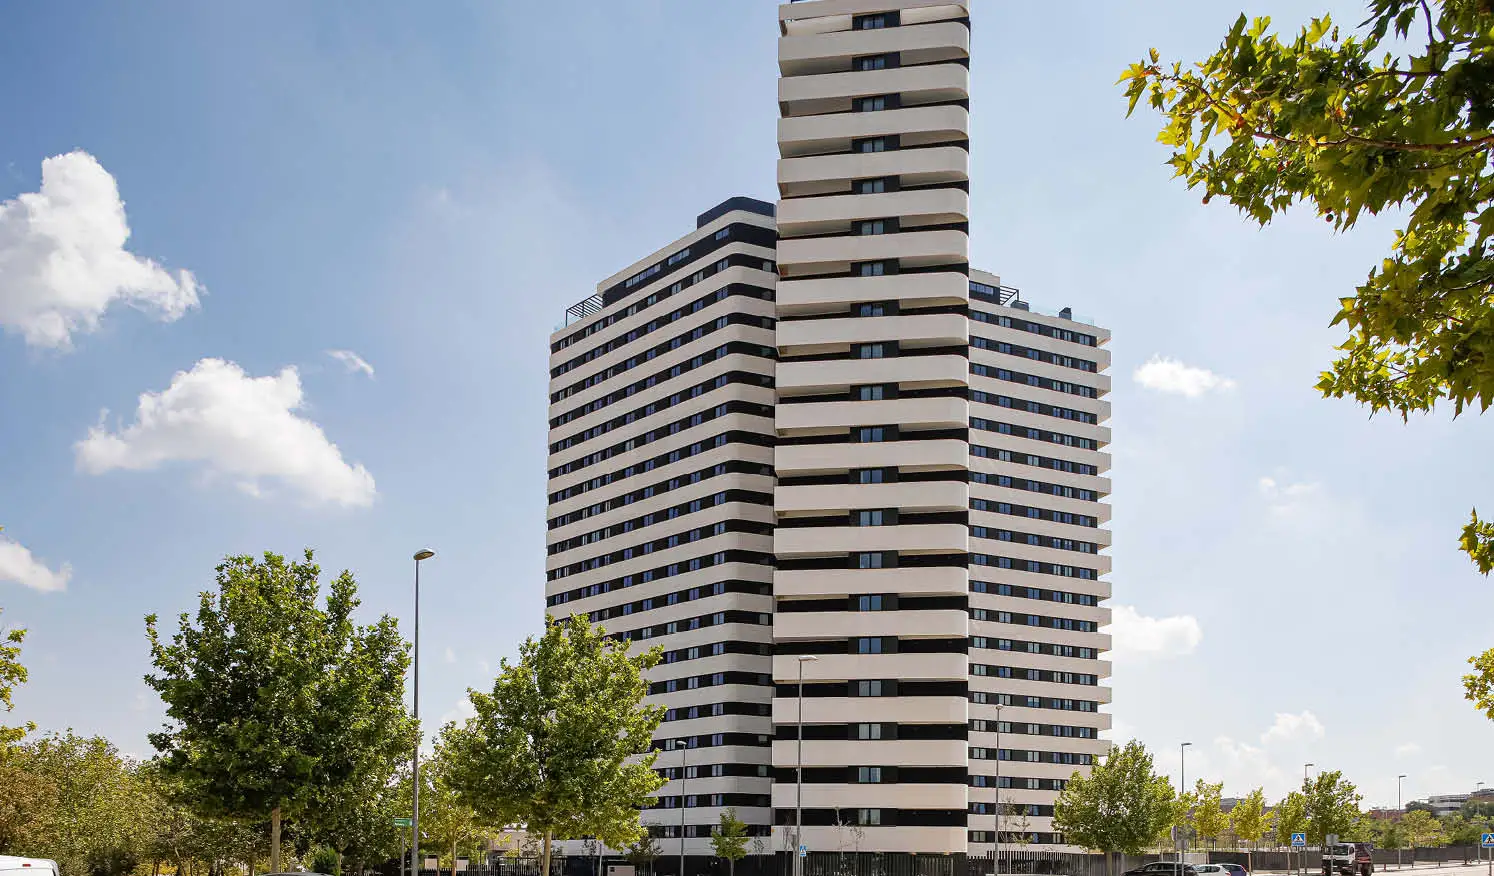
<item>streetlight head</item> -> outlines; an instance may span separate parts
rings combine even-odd
[[[1182,748],[1183,747],[1188,747],[1192,745],[1194,743],[1188,742],[1185,742],[1181,743]]]
[[[421,549],[414,554],[414,560],[418,562],[435,557],[435,551],[428,549]]]
[[[799,655],[797,658],[799,662],[803,663],[806,662],[814,662],[818,660],[818,657],[814,655]]]
[[[1403,774],[1398,776],[1398,779],[1403,779],[1407,777],[1405,774]]]
[[[681,749],[688,748],[688,742],[684,739],[675,739],[670,747],[677,749]]]

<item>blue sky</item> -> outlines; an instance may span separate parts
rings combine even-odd
[[[161,715],[140,679],[148,668],[141,616],[190,609],[223,554],[316,547],[326,568],[355,571],[369,612],[409,613],[412,551],[428,543],[440,552],[424,575],[422,708],[428,717],[456,716],[466,686],[481,685],[542,616],[546,337],[565,310],[603,278],[693,227],[694,214],[733,194],[774,198],[775,4],[756,0],[631,0],[605,4],[263,4],[7,6],[0,26],[0,210],[0,384],[0,524],[36,565],[0,578],[4,623],[27,627],[31,683],[18,694],[16,715],[45,727],[104,733],[138,754]],[[1467,510],[1494,493],[1487,418],[1370,419],[1352,403],[1320,401],[1311,387],[1341,335],[1327,326],[1335,306],[1387,246],[1394,222],[1375,221],[1344,237],[1303,213],[1261,231],[1170,181],[1151,117],[1126,119],[1115,76],[1150,46],[1190,59],[1209,51],[1241,8],[1224,2],[1148,3],[981,4],[975,14],[973,240],[975,260],[1041,306],[1071,306],[1114,330],[1114,490],[1117,735],[1143,738],[1175,770],[1177,742],[1192,740],[1188,773],[1280,794],[1308,762],[1345,770],[1373,803],[1394,803],[1396,774],[1407,773],[1407,798],[1494,782],[1479,756],[1494,746],[1494,727],[1460,697],[1465,658],[1494,644],[1494,589],[1454,549]],[[62,349],[23,334],[17,314],[39,287],[14,268],[41,240],[13,199],[40,190],[43,160],[82,149],[55,167],[62,180],[112,178],[126,207],[129,253],[159,264],[144,310],[117,301]],[[1262,0],[1246,10],[1290,25],[1328,9],[1356,21],[1357,4]],[[168,390],[155,404],[169,414],[217,398],[207,427],[161,417],[137,424],[137,397]],[[1158,355],[1202,372],[1140,367]],[[237,432],[288,442],[269,453]],[[355,351],[373,375],[327,355]]]

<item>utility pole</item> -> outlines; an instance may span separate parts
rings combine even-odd
[[[803,876],[802,839],[802,794],[803,746],[803,676],[805,663],[817,661],[817,657],[813,655],[798,655],[798,674],[796,720],[797,726],[796,731],[796,783],[795,830],[794,847],[792,851],[794,864],[793,871],[794,876]]]
[[[1303,791],[1305,796],[1308,790],[1309,776],[1309,770],[1316,764],[1307,762],[1304,766],[1304,780]],[[1305,863],[1306,846],[1304,844],[1299,853],[1299,863],[1301,871],[1305,875],[1307,869]]]
[[[1402,805],[1402,784],[1407,775],[1398,775],[1397,784],[1397,817],[1398,821],[1403,815]],[[1397,866],[1399,870],[1402,865],[1402,856],[1401,847],[1403,844],[1403,839],[1398,836],[1397,849]]]
[[[675,740],[674,746],[681,750],[680,799],[681,806],[680,829],[680,846],[679,861],[680,867],[678,876],[685,876],[685,832],[685,812],[687,799],[685,795],[685,783],[687,772],[687,760],[688,743],[685,739]]]
[[[993,847],[992,859],[993,863],[993,876],[999,876],[999,835],[1001,824],[1001,803],[1000,799],[1001,781],[1001,712],[1002,706],[998,703],[996,707],[996,746],[995,797]]]
[[[1183,876],[1185,861],[1187,839],[1186,830],[1186,811],[1177,828],[1179,836],[1178,876]],[[1186,748],[1193,744],[1189,742],[1183,742],[1180,746],[1180,805],[1182,796],[1186,793]]]

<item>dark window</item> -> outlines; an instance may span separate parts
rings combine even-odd
[[[886,388],[882,385],[866,385],[854,387],[852,396],[854,400],[862,401],[877,400],[882,400],[887,397]]]
[[[882,595],[879,594],[875,595],[862,595],[857,597],[857,610],[862,612],[883,610],[884,601]],[[880,559],[881,554],[870,554]],[[869,556],[865,554],[861,556]]]
[[[887,179],[883,178],[877,178],[873,179],[861,180],[856,182],[856,194],[869,194],[884,193],[888,191]]]

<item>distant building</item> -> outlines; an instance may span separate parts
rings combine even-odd
[[[1372,808],[1368,812],[1369,817],[1380,820],[1395,820],[1401,818],[1405,813],[1405,809],[1387,808]]]
[[[1480,801],[1490,798],[1494,798],[1494,792],[1465,792],[1465,793],[1429,796],[1423,800],[1413,801],[1413,804],[1418,803],[1429,809],[1432,815],[1438,818],[1456,813],[1472,798],[1477,797]]]

